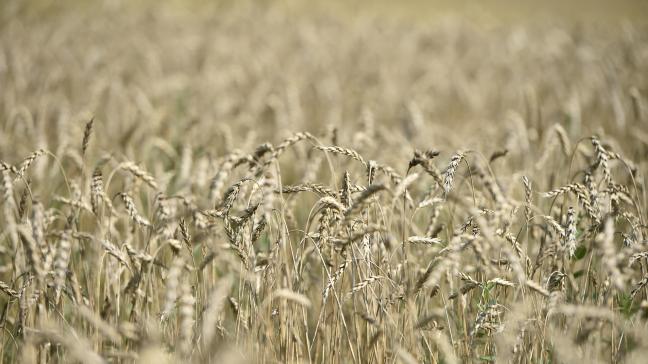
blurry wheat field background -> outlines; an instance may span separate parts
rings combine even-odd
[[[535,363],[644,363],[648,355],[648,231],[647,220],[648,108],[648,3],[641,1],[508,2],[504,1],[311,2],[275,1],[168,2],[4,0],[0,4],[0,351],[2,362],[165,363]]]

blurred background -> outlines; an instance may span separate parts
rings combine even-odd
[[[646,24],[648,2],[639,0],[515,1],[416,1],[199,1],[28,1],[4,0],[0,6],[0,81],[3,86],[0,112],[8,137],[22,128],[30,141],[17,149],[3,142],[0,152],[18,158],[37,147],[59,149],[82,134],[84,124],[92,115],[101,121],[96,128],[104,128],[103,148],[120,145],[132,158],[144,144],[143,138],[158,137],[177,145],[188,139],[218,155],[234,145],[244,149],[267,140],[276,141],[296,131],[307,130],[322,136],[330,129],[345,128],[344,142],[370,154],[377,153],[362,138],[371,139],[373,145],[443,146],[454,148],[467,143],[477,149],[491,150],[525,140],[529,146],[514,149],[523,154],[530,148],[544,148],[545,130],[559,123],[575,139],[593,133],[647,140],[643,125],[648,69],[648,34]],[[361,138],[357,131],[372,131]]]
[[[603,22],[628,20],[637,21],[645,21],[648,13],[648,5],[645,1],[637,0],[606,1],[602,0],[541,1],[525,0],[514,1],[500,0],[461,0],[457,1],[443,0],[433,0],[429,1],[421,0],[392,1],[380,0],[374,1],[362,0],[352,1],[333,1],[321,2],[320,6],[324,6],[343,14],[349,12],[354,15],[375,12],[383,16],[396,16],[424,21],[448,14],[465,17],[477,21],[494,22],[501,21],[510,22],[529,21],[545,19],[592,22],[597,21]],[[292,5],[305,3],[297,1],[287,1]]]
[[[468,18],[475,21],[514,22],[544,19],[589,22],[606,22],[631,21],[645,22],[648,15],[648,2],[640,0],[620,0],[616,1],[596,0],[572,0],[568,1],[550,0],[544,1],[522,0],[406,0],[401,1],[373,0],[326,1],[318,0],[313,1],[291,0],[242,1],[222,0],[217,1],[199,0],[185,0],[151,1],[146,0],[135,2],[140,6],[148,7],[173,6],[197,10],[206,6],[219,6],[246,3],[250,6],[280,6],[286,9],[306,11],[324,11],[343,16],[376,15],[412,20],[427,21],[439,16],[454,15]],[[19,9],[23,11],[37,13],[42,16],[49,12],[73,7],[96,6],[110,7],[133,6],[133,2],[122,0],[85,1],[71,0],[35,0],[27,1],[5,0],[4,5],[5,9]]]

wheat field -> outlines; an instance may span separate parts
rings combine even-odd
[[[648,353],[648,177],[648,27],[639,20],[594,22],[546,18],[517,22],[474,22],[457,15],[436,16],[427,21],[408,21],[375,13],[344,15],[263,2],[159,4],[106,1],[92,3],[5,0],[0,6],[0,337],[1,362],[36,363],[536,363],[645,363]]]

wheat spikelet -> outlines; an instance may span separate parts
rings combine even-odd
[[[239,159],[240,155],[239,153],[230,153],[225,159],[221,165],[218,172],[212,179],[210,183],[210,189],[209,193],[211,201],[215,203],[220,194],[220,192],[225,185],[225,181],[227,177],[233,168],[235,161]]]
[[[603,253],[604,265],[609,275],[613,285],[618,291],[623,291],[625,287],[625,276],[618,267],[618,261],[615,247],[614,246],[614,222],[609,218],[604,224],[603,231],[596,237],[596,241]]]
[[[172,249],[175,254],[178,254],[182,248],[182,244],[180,240],[174,239],[168,239],[167,242]]]
[[[242,184],[251,179],[244,178],[231,186],[225,191],[220,208],[222,210],[227,214],[228,214],[238,196],[241,189]]]
[[[432,206],[433,206],[432,210],[430,214],[429,221],[426,230],[425,236],[432,238],[435,238],[438,234],[440,232],[441,226],[437,226],[437,221],[440,215],[442,204],[444,200],[439,198],[431,199]]]
[[[61,196],[55,196],[53,201],[57,202],[74,207],[78,209],[82,209],[89,212],[92,212],[92,207],[87,205],[82,201],[69,199]]]
[[[584,176],[584,181],[585,187],[589,196],[590,201],[589,205],[591,210],[590,216],[591,214],[596,224],[600,223],[600,209],[599,204],[598,193],[593,180],[592,174],[587,170]]]
[[[54,261],[54,273],[55,275],[54,286],[56,302],[60,301],[60,296],[64,285],[70,260],[71,250],[72,246],[69,237],[69,232],[63,232],[63,233],[59,241],[59,245],[56,251],[56,257]]]
[[[382,190],[387,190],[386,186],[379,184],[374,184],[367,187],[365,191],[364,191],[353,201],[348,209],[346,209],[345,215],[347,218],[353,216],[353,214],[360,210],[370,198],[379,192],[384,191]]]
[[[286,149],[302,140],[309,140],[314,141],[315,139],[310,133],[306,132],[299,132],[286,139],[275,148],[272,159],[278,158]]]
[[[206,348],[213,342],[219,318],[229,291],[231,288],[231,280],[228,278],[223,278],[215,285],[210,294],[208,301],[208,305],[204,312],[203,316],[204,318],[202,324],[202,339]]]
[[[361,155],[357,152],[351,149],[337,146],[316,146],[315,148],[324,152],[342,155],[349,157],[361,163],[366,169],[367,163]]]
[[[160,189],[154,177],[146,171],[131,161],[127,161],[120,164],[118,168],[125,170],[144,182],[152,188],[152,189],[156,190]]]
[[[434,268],[434,264],[429,264],[426,270],[419,274],[419,276],[414,286],[413,293],[415,294],[419,294],[420,292],[424,287],[426,283],[429,279],[431,274],[432,274]]]
[[[127,258],[123,252],[112,243],[108,240],[104,239],[102,241],[101,239],[101,244],[104,249],[107,253],[115,258],[121,263],[125,265],[130,270],[131,268],[128,262]]]
[[[27,258],[29,266],[34,273],[35,273],[38,278],[43,278],[45,272],[42,265],[40,248],[35,240],[32,235],[32,230],[24,225],[20,225],[17,229],[23,244]]]
[[[9,285],[2,281],[0,281],[0,291],[1,291],[10,297],[15,298],[15,299],[19,298],[19,293],[11,288],[10,287]]]
[[[550,275],[547,281],[546,288],[549,293],[549,295],[545,310],[547,316],[551,316],[555,314],[556,310],[561,303],[564,299],[564,280],[566,276],[565,274],[559,271],[553,271]]]
[[[174,308],[178,297],[180,283],[180,279],[184,265],[184,261],[180,256],[176,256],[173,261],[166,278],[165,299],[163,309],[161,313],[161,320],[166,321],[170,315]]]
[[[481,167],[475,167],[475,173],[480,179],[484,187],[491,197],[495,203],[501,205],[508,206],[508,202],[504,196],[500,187],[497,182],[490,173],[485,173]]]
[[[256,205],[260,207],[259,213],[255,215],[254,223],[259,222],[260,219],[264,219],[267,221],[271,220],[271,214],[274,209],[277,202],[276,197],[274,193],[277,189],[277,181],[271,173],[269,173],[261,179],[260,184],[259,182],[260,188],[259,198],[260,200]],[[250,213],[250,210],[253,214],[255,212],[252,210],[248,209]]]
[[[234,251],[239,259],[240,259],[241,263],[245,269],[248,269],[250,265],[249,264],[249,260],[247,252],[245,251],[243,246],[237,242],[235,238],[231,237],[230,236],[230,241],[229,248]]]
[[[26,187],[25,189],[24,187],[19,200],[17,208],[18,210],[18,216],[19,220],[23,220],[26,216],[27,205],[27,201],[29,197],[29,189]],[[30,181],[28,180],[25,184],[29,185]]]
[[[534,281],[530,280],[526,280],[528,281],[525,281],[525,285],[533,291],[536,292],[545,297],[549,297],[550,296],[550,292],[539,284]]]
[[[393,197],[393,201],[395,201],[406,192],[407,192],[407,188],[418,179],[419,176],[418,173],[414,173],[410,175],[409,175],[398,184],[394,190]]]
[[[32,207],[30,217],[30,223],[32,230],[32,236],[38,247],[41,255],[45,254],[49,249],[49,248],[46,244],[44,237],[45,227],[45,212],[43,204],[38,201],[32,201]]]
[[[574,183],[574,184],[567,185],[551,191],[543,193],[543,196],[549,198],[554,197],[570,192],[578,193],[578,191],[582,189],[582,186],[578,184]]]
[[[564,229],[565,233],[563,237],[563,245],[567,252],[569,257],[573,256],[576,250],[576,219],[575,212],[573,207],[569,207],[567,213],[566,221],[566,225]]]
[[[460,273],[460,279],[466,283],[461,286],[458,292],[451,293],[447,298],[452,300],[455,299],[461,295],[465,295],[466,294],[475,288],[483,286],[482,284],[471,277],[463,273]]]
[[[525,199],[525,217],[528,223],[531,219],[531,215],[532,197],[532,188],[531,183],[527,176],[523,176],[522,179],[524,187]]]
[[[350,259],[345,259],[338,267],[334,274],[329,280],[324,290],[322,295],[323,297],[323,301],[326,302],[330,292],[330,290],[334,288],[335,284],[340,278],[346,269],[347,265],[350,263]]]
[[[433,165],[432,160],[441,153],[435,150],[428,150],[424,152],[418,150],[414,150],[414,157],[410,161],[408,166],[408,170],[416,166],[421,166],[434,180],[438,186],[443,186],[443,180],[437,168]]]
[[[150,255],[145,252],[140,251],[135,249],[131,244],[125,242],[124,246],[126,250],[128,255],[134,263],[136,262],[142,264],[147,264],[153,261],[154,260],[153,256]]]
[[[313,192],[318,194],[321,196],[328,196],[335,197],[336,193],[328,187],[321,184],[307,183],[305,184],[289,186],[285,186],[280,190],[274,191],[278,193],[280,192],[284,194],[289,194],[303,192]]]
[[[609,168],[608,161],[610,156],[606,150],[602,145],[598,138],[592,136],[591,141],[593,146],[595,150],[595,160],[593,164],[591,169],[593,170],[599,167],[603,170],[604,179],[608,184],[612,182],[610,169]]]
[[[113,343],[120,344],[122,340],[122,336],[118,330],[114,327],[105,321],[88,307],[84,305],[79,305],[77,309],[77,313],[81,316],[93,326],[104,336],[112,341]]]
[[[316,204],[326,208],[332,208],[340,212],[344,212],[346,210],[345,206],[336,199],[332,197],[328,196],[327,196],[320,198]]]
[[[274,297],[279,298],[283,298],[289,301],[294,302],[302,306],[307,308],[312,306],[311,302],[308,298],[301,294],[295,292],[288,289],[283,288],[283,289],[276,290],[273,294]]]
[[[139,225],[143,227],[151,228],[152,226],[150,222],[145,218],[139,214],[134,202],[130,196],[126,193],[123,192],[118,194],[122,200],[126,208],[128,215],[132,221]]]
[[[382,278],[382,276],[376,275],[374,276],[370,276],[353,286],[352,290],[348,293],[348,295],[352,295],[357,292],[362,290],[371,284],[377,281]]]
[[[93,173],[91,183],[91,197],[90,199],[92,211],[95,215],[99,215],[99,211],[102,202],[112,210],[112,203],[105,193],[104,188],[102,172],[99,168],[96,168]]]
[[[87,149],[89,145],[91,135],[93,130],[94,118],[93,116],[88,122],[85,126],[84,131],[82,142],[82,155],[84,156],[86,153]]]
[[[278,159],[283,153],[286,149],[301,141],[305,140],[309,140],[315,142],[314,136],[307,132],[299,132],[286,139],[277,146],[272,153],[271,157],[268,158],[258,169],[255,175],[260,175],[270,164]]]
[[[426,237],[420,236],[412,236],[407,239],[407,243],[418,244],[433,245],[442,243],[441,239],[437,238]]]
[[[568,135],[567,131],[565,130],[561,124],[556,123],[555,125],[554,123],[553,129],[558,137],[562,151],[564,156],[569,156],[571,152],[572,148]]]
[[[194,319],[194,311],[195,299],[192,293],[192,289],[185,279],[183,280],[180,286],[179,315],[180,322],[179,335],[179,353],[184,357],[190,357],[192,351]]]
[[[564,229],[558,222],[554,220],[551,216],[543,215],[542,218],[548,223],[548,227],[550,227],[556,234],[562,238],[562,237],[566,236],[565,230]]]
[[[460,163],[464,158],[464,153],[460,151],[453,155],[449,164],[444,173],[443,187],[445,195],[449,194],[453,187],[454,177],[457,169]]]
[[[544,193],[544,197],[548,197],[549,198],[554,197],[571,192],[577,196],[578,200],[585,209],[585,210],[596,225],[600,224],[599,218],[599,214],[598,210],[595,206],[596,200],[593,201],[586,187],[582,185],[577,183],[573,183],[551,191]]]
[[[8,170],[4,169],[2,173],[3,201],[4,199],[3,207],[3,211],[8,232],[13,246],[16,246],[18,242],[18,235],[16,229],[16,216],[17,208],[13,193],[13,183],[9,175]]]
[[[274,151],[274,148],[271,143],[263,143],[256,148],[253,154],[253,158],[256,162],[257,161],[263,157],[266,154]]]
[[[37,158],[47,153],[44,149],[38,149],[32,153],[22,161],[18,170],[17,174],[19,178],[22,177],[29,168]]]
[[[105,362],[101,356],[93,350],[91,344],[87,338],[76,335],[70,335],[60,334],[66,331],[56,323],[51,321],[47,321],[34,333],[40,336],[39,340],[61,344],[69,354],[71,359],[75,361],[91,364],[101,364]]]
[[[646,252],[637,253],[633,254],[630,256],[628,265],[631,266],[637,262],[640,262],[642,258],[643,259],[648,259],[648,251],[644,251]]]
[[[339,193],[339,199],[344,206],[348,209],[351,205],[352,202],[351,197],[351,186],[350,175],[348,171],[345,171],[340,192]]]
[[[443,355],[445,360],[448,364],[457,364],[460,362],[456,356],[455,352],[451,344],[446,336],[441,332],[435,332],[431,337],[436,344],[440,351]]]
[[[0,171],[5,171],[13,173],[14,175],[18,175],[19,174],[19,170],[14,166],[3,161],[0,161]]]

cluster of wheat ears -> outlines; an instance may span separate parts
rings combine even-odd
[[[412,24],[372,17],[360,19],[287,12],[272,6],[219,6],[195,12],[182,8],[131,9],[108,1],[94,8],[52,9],[35,17],[20,1],[0,5],[0,191],[0,357],[7,362],[248,362],[417,363],[497,362],[502,363],[645,362],[648,352],[648,261],[646,175],[648,144],[648,31],[633,23],[599,28],[548,22],[524,25],[471,25],[457,18]]]

